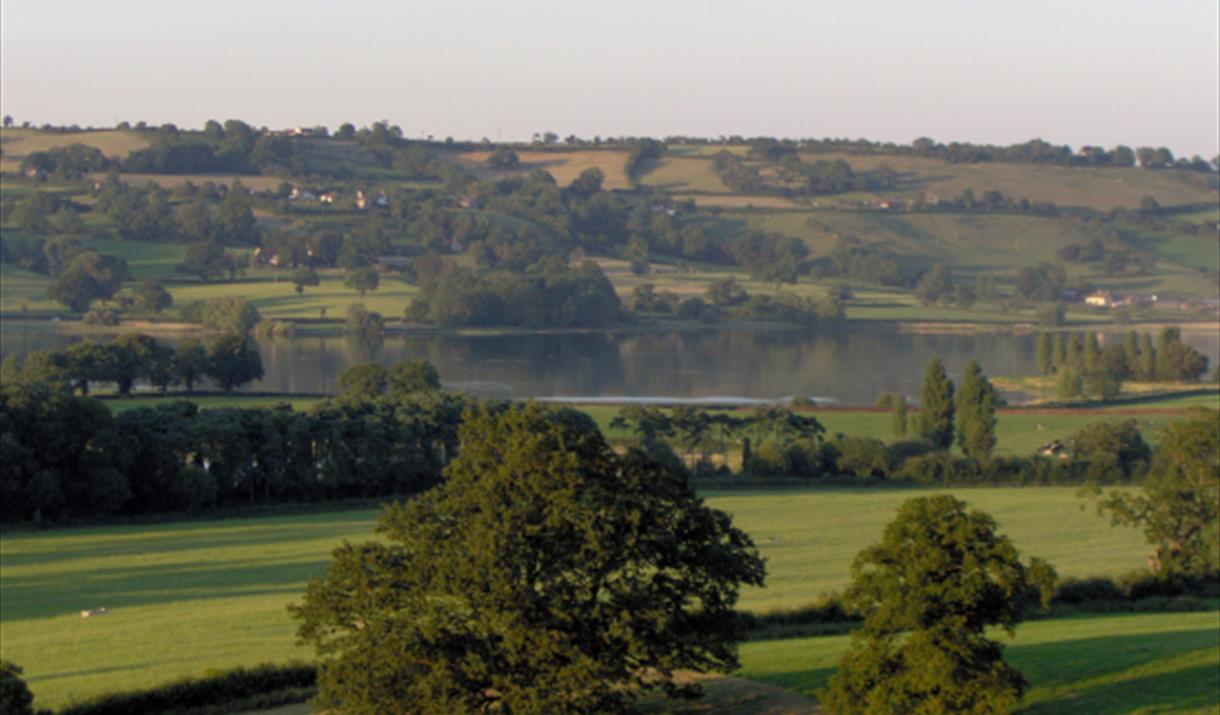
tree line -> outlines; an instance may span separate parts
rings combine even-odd
[[[73,395],[66,382],[36,379],[37,374],[4,381],[0,389],[0,443],[3,459],[0,499],[4,521],[48,522],[171,512],[199,512],[219,508],[407,495],[428,488],[439,480],[442,467],[457,453],[456,431],[468,403],[463,397],[439,392],[439,381],[430,366],[406,362],[380,374],[366,366],[349,369],[339,380],[345,392],[311,410],[222,408],[200,410],[196,404],[180,400],[113,413],[99,400]]]
[[[1044,376],[1055,376],[1055,396],[1063,400],[1085,397],[1103,400],[1112,399],[1120,393],[1123,381],[1196,382],[1207,373],[1208,358],[1181,340],[1181,330],[1176,327],[1168,327],[1161,332],[1155,342],[1151,333],[1126,332],[1121,342],[1111,341],[1103,345],[1097,332],[1081,333],[1039,333],[1035,346],[1035,356],[1039,373]]]
[[[62,350],[32,352],[22,360],[10,355],[4,360],[2,376],[5,383],[46,384],[73,390],[83,396],[88,396],[92,386],[101,383],[113,384],[119,396],[129,396],[139,379],[165,393],[172,385],[182,385],[188,393],[208,378],[227,393],[264,375],[260,354],[243,330],[231,330],[216,337],[206,344],[195,338],[184,339],[176,348],[164,345],[147,335],[126,334],[105,342],[80,341]],[[215,321],[239,321],[240,315],[224,315],[225,311],[240,310],[239,299],[217,299],[220,304],[213,309]]]

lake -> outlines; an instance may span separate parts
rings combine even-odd
[[[1035,333],[927,334],[904,332],[892,325],[855,324],[809,329],[715,329],[645,332],[634,331],[545,334],[393,334],[374,344],[343,336],[306,336],[258,340],[266,377],[245,390],[294,393],[334,393],[338,374],[348,367],[371,359],[389,365],[404,359],[426,359],[437,367],[446,387],[486,398],[539,398],[589,401],[696,401],[747,404],[804,395],[851,405],[871,405],[882,392],[900,392],[916,398],[927,361],[939,355],[955,380],[970,359],[978,359],[987,375],[1017,376],[1035,374]],[[41,325],[8,322],[0,333],[0,353],[23,355],[31,351],[63,347],[81,337],[57,333]],[[1183,338],[1215,362],[1220,352],[1220,337],[1215,332],[1189,331]],[[1102,338],[1122,340],[1115,332]]]

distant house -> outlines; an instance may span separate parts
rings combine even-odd
[[[316,193],[310,190],[294,185],[291,190],[288,196],[289,200],[294,200],[313,201],[319,199]]]
[[[259,263],[272,266],[279,266],[282,261],[276,252],[271,250],[267,250],[261,247],[259,247],[254,250],[253,254]]]
[[[311,136],[315,133],[313,129],[302,127],[292,127],[290,128],[275,130],[265,130],[264,134],[268,136],[277,137],[307,137]]]
[[[1111,307],[1114,303],[1113,295],[1108,291],[1096,291],[1086,296],[1084,300],[1086,305],[1098,307]]]
[[[337,192],[329,191],[319,195],[318,199],[321,203],[330,204],[334,204],[339,196]]]
[[[364,190],[357,190],[356,197],[356,205],[357,209],[362,210],[366,209],[367,203],[367,199]]]

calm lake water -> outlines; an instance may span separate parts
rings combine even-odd
[[[772,401],[794,396],[812,396],[851,405],[871,405],[882,391],[917,396],[925,366],[932,357],[940,356],[955,380],[969,359],[978,359],[987,374],[1012,376],[1035,374],[1035,334],[956,335],[903,333],[893,326],[855,325],[814,329],[714,329],[690,331],[559,334],[470,335],[434,334],[391,335],[374,345],[347,337],[307,336],[259,341],[266,377],[246,387],[247,391],[334,393],[338,374],[351,365],[372,360],[388,365],[404,359],[425,359],[437,366],[446,387],[485,397],[602,400],[704,401],[722,403]],[[49,331],[43,326],[9,322],[0,331],[0,353],[22,355],[35,350],[59,348],[82,338]],[[1220,334],[1191,330],[1183,338],[1215,362],[1220,354]]]

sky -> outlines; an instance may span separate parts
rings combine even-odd
[[[20,122],[111,126],[121,120],[199,127],[208,119],[239,118],[260,127],[363,125],[385,118],[408,135],[520,141],[545,130],[581,136],[718,136],[839,137],[908,142],[916,138],[1007,144],[1037,138],[1073,145],[1167,146],[1177,155],[1220,153],[1220,4],[1215,0],[1028,0],[1000,3],[975,0],[802,0],[621,0],[609,3],[538,0],[445,0],[385,2],[233,0],[3,0],[0,4],[0,109]]]

